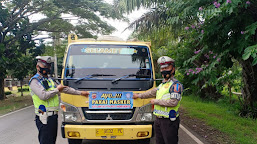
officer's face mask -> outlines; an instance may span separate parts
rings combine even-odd
[[[164,79],[169,79],[172,75],[171,74],[172,70],[168,71],[162,71],[161,74]]]
[[[167,80],[171,78],[175,73],[172,71],[175,70],[173,65],[172,67],[168,66],[168,67],[162,68],[161,74],[163,78]]]
[[[39,66],[40,71],[39,69],[39,71],[43,76],[47,76],[50,72],[50,68],[42,68]]]

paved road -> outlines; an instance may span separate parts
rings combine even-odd
[[[35,124],[34,120],[33,107],[28,107],[19,111],[8,114],[9,115],[0,116],[0,144],[38,144],[37,134],[38,134]],[[179,131],[179,135],[180,139],[179,144],[201,144],[201,141],[194,140],[190,136],[186,133],[183,126],[181,126]],[[127,144],[136,143],[133,141],[98,141],[86,140],[82,142],[84,143],[82,144]],[[62,138],[61,135],[60,130],[59,128],[58,135],[57,144],[67,144],[67,139]],[[151,144],[155,144],[154,139],[154,137],[151,141]],[[61,120],[61,118],[58,119]]]

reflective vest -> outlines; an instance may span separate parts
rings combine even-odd
[[[32,88],[29,88],[31,93],[35,109],[35,113],[37,114],[39,113],[38,110],[40,105],[44,105],[46,109],[46,111],[58,111],[59,105],[59,98],[57,94],[54,96],[46,100],[41,100],[31,89]],[[54,81],[50,78],[44,78],[38,74],[35,75],[30,79],[29,84],[30,86],[30,84],[33,79],[37,79],[40,84],[47,90],[45,91],[50,91],[55,89],[56,87]],[[43,80],[46,80],[48,84],[49,88],[47,89],[43,84]]]
[[[159,85],[156,95],[156,99],[158,99],[167,100],[171,98],[170,89],[171,88],[173,84],[176,84],[172,81],[164,83],[163,83]],[[178,106],[172,107],[167,107],[158,105],[154,105],[154,110],[153,114],[157,116],[162,116],[168,118],[169,118],[169,114],[171,110],[174,110],[176,113],[176,117],[178,117],[179,116],[178,111],[178,110],[180,106],[180,100],[177,105]]]

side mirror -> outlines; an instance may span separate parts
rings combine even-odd
[[[149,82],[149,87],[152,88],[154,83],[154,80],[151,78]]]
[[[69,84],[68,80],[66,79],[63,80],[63,85],[66,86],[70,85]]]

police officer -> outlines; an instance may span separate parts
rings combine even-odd
[[[37,70],[37,74],[32,77],[29,82],[30,90],[32,97],[35,109],[36,116],[35,121],[39,132],[38,137],[40,144],[55,144],[57,135],[58,114],[59,102],[59,93],[62,92],[75,95],[79,95],[88,96],[90,92],[84,91],[78,91],[74,89],[60,84],[56,86],[56,83],[47,75],[50,73],[51,63],[53,62],[53,58],[49,56],[39,56],[35,58],[38,60],[36,66]]]
[[[181,96],[182,90],[183,92],[183,87],[181,83],[177,80],[174,78],[175,70],[175,61],[169,57],[167,56],[161,56],[157,61],[160,66],[160,69],[162,77],[164,78],[162,82],[158,87],[158,88],[153,89],[141,94],[134,94],[133,97],[134,99],[139,98],[145,99],[146,98],[151,98],[155,97],[157,99],[153,99],[150,101],[154,106],[154,111],[153,113],[156,117],[154,125],[155,134],[156,138],[156,144],[177,144],[178,142],[178,132],[180,120],[179,117],[178,110],[180,106]]]

